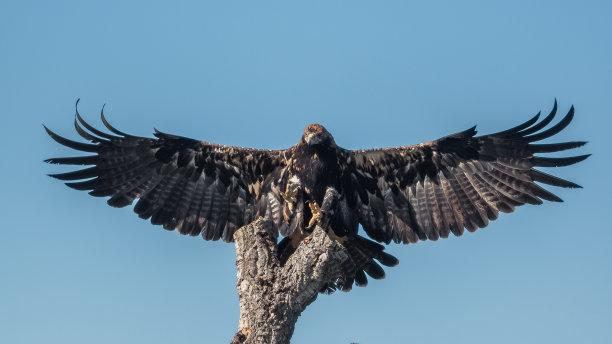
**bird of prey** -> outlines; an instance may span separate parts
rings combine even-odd
[[[78,134],[91,143],[76,142],[58,135],[45,127],[48,134],[59,143],[90,155],[47,159],[47,163],[91,166],[72,172],[49,175],[67,181],[66,185],[77,190],[88,190],[91,196],[109,197],[107,203],[114,207],[125,207],[138,199],[134,209],[138,216],[166,229],[193,236],[200,235],[206,240],[232,241],[235,230],[259,217],[269,218],[283,238],[277,246],[281,260],[285,261],[316,224],[326,228],[332,237],[346,247],[351,257],[342,277],[327,287],[325,291],[350,290],[353,284],[361,286],[367,284],[366,274],[375,279],[384,278],[384,271],[376,261],[388,266],[398,264],[396,258],[384,252],[382,243],[415,243],[420,240],[435,240],[485,227],[502,212],[509,213],[522,204],[541,204],[542,200],[561,202],[560,198],[537,184],[578,189],[578,184],[539,171],[534,168],[567,166],[585,160],[589,155],[565,157],[544,157],[536,154],[556,152],[583,146],[586,142],[535,143],[558,133],[568,125],[574,116],[574,106],[560,121],[546,129],[557,113],[556,99],[552,111],[538,123],[539,114],[514,128],[488,135],[476,136],[475,127],[429,142],[408,146],[362,150],[346,150],[337,145],[332,136],[321,124],[308,125],[297,144],[285,150],[265,150],[220,145],[155,131],[154,138],[132,136],[116,129],[108,123],[102,110],[101,119],[110,133],[101,131],[84,121],[77,111],[74,124]],[[372,240],[358,235],[359,224]]]

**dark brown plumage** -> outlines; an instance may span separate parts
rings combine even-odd
[[[583,160],[590,155],[556,158],[542,157],[535,154],[556,152],[581,146],[586,142],[570,142],[551,144],[533,143],[554,135],[566,127],[574,116],[574,107],[556,124],[545,130],[556,114],[556,100],[551,113],[538,123],[539,114],[515,128],[489,135],[477,136],[474,128],[422,144],[401,147],[353,151],[340,148],[326,129],[318,123],[308,126],[298,144],[286,150],[262,150],[218,145],[154,131],[155,138],[131,136],[112,127],[101,113],[103,123],[112,134],[100,131],[85,122],[77,111],[74,124],[78,134],[92,143],[82,143],[66,139],[45,128],[54,141],[77,150],[92,153],[88,156],[47,159],[48,163],[92,166],[77,171],[50,175],[79,190],[89,190],[90,195],[108,197],[108,205],[121,208],[138,199],[134,209],[139,216],[167,229],[194,236],[201,234],[205,240],[231,241],[235,230],[260,216],[272,219],[284,239],[279,243],[279,254],[286,259],[315,224],[325,226],[348,248],[352,259],[345,268],[345,276],[328,288],[350,289],[353,283],[364,286],[367,282],[364,272],[374,278],[384,278],[384,272],[375,260],[387,266],[397,265],[397,259],[383,252],[384,246],[357,235],[359,223],[371,239],[382,243],[399,242],[406,243],[443,238],[484,227],[501,212],[511,212],[521,204],[541,204],[542,200],[561,201],[558,197],[539,186],[536,182],[555,186],[577,188],[577,184],[537,171],[535,167],[567,166]]]

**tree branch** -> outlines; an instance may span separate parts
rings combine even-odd
[[[238,329],[239,329],[231,343],[241,343],[256,344],[263,343],[282,344],[289,343],[298,317],[305,308],[315,300],[320,290],[341,276],[341,266],[350,258],[344,247],[331,239],[325,231],[318,226],[298,247],[282,267],[278,258],[276,240],[272,234],[274,227],[272,223],[261,218],[237,230],[234,235],[237,261],[237,289],[240,301],[240,319]]]

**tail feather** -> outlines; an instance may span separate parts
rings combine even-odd
[[[357,235],[355,238],[346,240],[343,244],[346,248],[349,254],[349,259],[342,268],[342,277],[340,278],[331,285],[326,286],[322,292],[328,293],[334,290],[339,289],[343,291],[350,291],[353,283],[362,287],[368,284],[367,275],[374,279],[381,279],[385,277],[385,273],[380,264],[390,267],[397,265],[399,262],[397,258],[388,253],[384,252],[384,246],[376,242]]]

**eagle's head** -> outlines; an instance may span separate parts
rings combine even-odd
[[[311,124],[305,128],[302,138],[302,141],[310,147],[317,149],[317,148],[330,147],[335,147],[335,142],[332,136],[322,125],[318,124]]]

